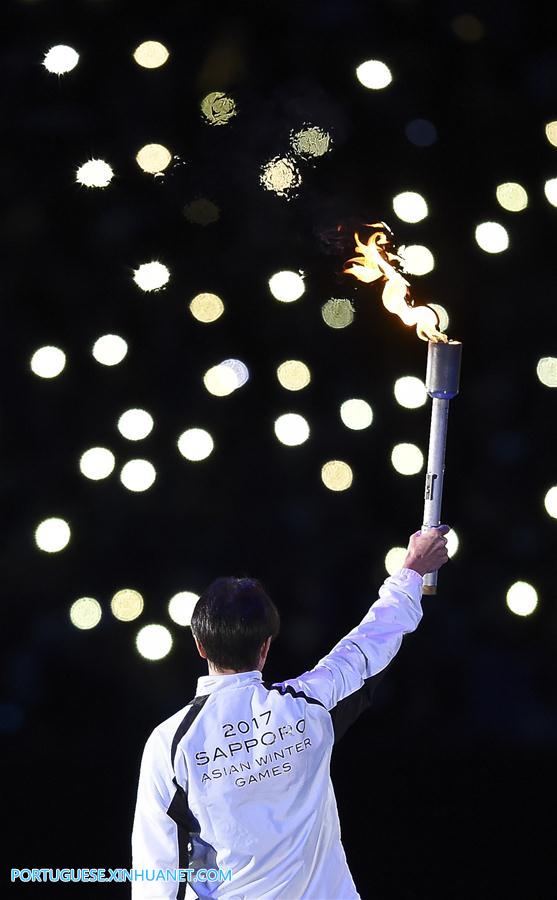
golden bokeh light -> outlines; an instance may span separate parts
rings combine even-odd
[[[505,182],[497,186],[496,191],[496,198],[500,205],[507,211],[516,212],[522,211],[528,207],[528,196],[526,191],[523,186],[518,183],[512,182]]]
[[[421,194],[411,191],[405,191],[395,196],[392,201],[392,206],[394,211],[398,218],[407,223],[418,223],[428,216],[428,206],[426,200]]]
[[[409,245],[399,249],[399,254],[403,262],[404,270],[406,273],[417,276],[421,276],[429,273],[434,269],[435,263],[432,252],[426,247],[422,245]]]
[[[234,99],[223,92],[219,91],[215,91],[206,95],[201,102],[201,111],[206,121],[210,124],[216,126],[226,125],[237,113],[237,108]]]
[[[197,321],[207,324],[214,322],[220,318],[224,311],[224,304],[222,300],[218,295],[208,292],[204,292],[195,296],[191,301],[189,305],[190,312]]]
[[[283,157],[276,156],[261,167],[260,181],[262,185],[266,190],[271,191],[282,197],[287,197],[291,194],[295,193],[302,181],[301,173],[294,159],[287,156]]]
[[[403,567],[407,552],[406,548],[397,546],[390,549],[385,556],[385,569],[390,576],[394,575],[399,570]]]
[[[343,491],[350,488],[353,481],[353,472],[349,464],[340,460],[330,460],[323,465],[321,471],[321,478],[323,483],[329,490],[337,492]]]
[[[557,121],[551,121],[545,125],[545,134],[548,141],[552,146],[557,147]]]
[[[557,386],[557,357],[543,357],[537,362],[536,373],[539,380],[545,387],[556,388]]]
[[[316,126],[307,125],[298,131],[291,134],[291,145],[295,153],[300,156],[307,158],[321,157],[327,153],[331,145],[331,135],[326,131]]]
[[[164,171],[168,166],[172,159],[172,154],[165,146],[157,143],[152,143],[143,146],[136,155],[136,160],[141,169],[145,172],[151,174],[157,174]]]
[[[125,588],[116,592],[111,599],[111,610],[115,618],[120,621],[127,622],[135,620],[142,612],[144,608],[144,599],[139,591],[129,588]]]
[[[420,449],[415,445],[411,443],[399,443],[393,449],[391,455],[391,461],[394,468],[399,474],[407,476],[418,474],[422,470],[424,463],[424,458]]]
[[[137,64],[144,68],[151,69],[157,68],[165,64],[169,57],[169,52],[165,45],[158,41],[149,40],[140,44],[133,53],[133,57]]]
[[[292,391],[298,391],[308,386],[311,380],[311,374],[307,365],[299,360],[287,360],[279,365],[276,372],[279,383],[286,389]]]
[[[547,179],[544,185],[544,191],[547,201],[553,206],[557,206],[557,178]]]

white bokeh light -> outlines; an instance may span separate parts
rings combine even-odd
[[[403,567],[407,552],[406,548],[397,546],[390,549],[385,556],[385,568],[388,574],[392,575]]]
[[[509,246],[509,238],[508,233],[505,227],[499,223],[488,221],[478,225],[475,230],[475,238],[479,247],[486,252],[492,254],[496,254],[505,251]]]
[[[34,374],[42,378],[48,379],[56,377],[64,370],[66,363],[66,355],[61,349],[53,346],[44,346],[35,351],[29,363]]]
[[[136,492],[142,492],[149,489],[155,481],[156,477],[156,469],[150,461],[142,459],[134,459],[126,463],[123,467],[120,474],[120,479],[123,485],[129,490]]]
[[[185,627],[190,625],[193,612],[199,598],[198,594],[188,591],[183,591],[174,595],[170,600],[168,606],[168,612],[171,619],[177,624]]]
[[[89,597],[81,597],[71,605],[69,614],[72,624],[80,630],[88,630],[97,626],[102,618],[102,609],[100,604],[96,599]]]
[[[410,191],[406,191],[399,194],[394,197],[392,203],[393,209],[398,218],[405,222],[414,224],[419,222],[428,216],[428,207],[425,198],[419,193]]]
[[[557,178],[553,178],[547,180],[544,185],[544,191],[546,198],[551,205],[557,206]]]
[[[185,458],[191,461],[201,461],[207,458],[212,452],[214,448],[214,442],[210,433],[203,429],[197,428],[191,428],[182,433],[177,442],[179,451]]]
[[[413,376],[404,376],[397,379],[394,384],[394,393],[396,401],[402,406],[409,409],[415,409],[424,405],[427,400],[427,393],[424,382],[420,378]]]
[[[126,356],[128,349],[127,342],[120,336],[113,334],[107,334],[98,338],[95,342],[92,349],[92,354],[96,361],[105,366],[113,366],[119,364]]]
[[[557,519],[557,485],[550,488],[545,495],[544,500],[544,505],[547,512],[550,517]]]
[[[51,517],[41,522],[35,530],[35,540],[38,547],[45,552],[52,553],[60,552],[67,546],[70,540],[71,534],[70,526],[65,520],[55,517]]]
[[[56,45],[49,49],[44,57],[43,64],[47,70],[51,73],[59,75],[66,74],[75,68],[79,60],[79,54],[75,49],[67,45]]]
[[[155,69],[165,64],[169,57],[169,52],[165,45],[158,41],[152,40],[147,40],[138,45],[133,54],[133,57],[137,64],[146,69]]]
[[[133,278],[136,284],[143,290],[147,292],[160,290],[168,283],[170,276],[169,269],[163,264],[157,261],[154,261],[140,265],[134,272]]]
[[[392,81],[392,74],[389,68],[384,62],[377,60],[367,60],[359,65],[356,69],[356,75],[361,84],[368,89],[377,90],[383,89],[389,85]]]
[[[303,295],[305,288],[303,277],[298,273],[291,271],[280,271],[272,276],[268,282],[270,291],[274,298],[281,302],[287,303],[296,301]]]
[[[538,362],[536,368],[536,373],[539,380],[544,386],[552,388],[557,387],[557,357],[543,357]]]
[[[159,660],[167,656],[172,647],[172,636],[169,630],[164,626],[157,624],[150,624],[141,628],[136,637],[136,647],[141,656],[148,660],[155,661]]]
[[[114,173],[110,165],[101,159],[91,159],[78,168],[76,174],[76,181],[83,186],[91,188],[95,187],[102,188],[108,186],[114,176]]]
[[[340,412],[341,420],[345,426],[353,430],[361,430],[371,426],[373,419],[373,412],[371,406],[365,400],[357,398],[352,398],[341,403]]]
[[[399,253],[404,265],[404,270],[409,274],[417,276],[421,276],[429,273],[434,269],[435,263],[433,254],[428,248],[422,245],[411,245],[400,248]]]
[[[83,453],[80,459],[79,465],[81,473],[86,477],[92,480],[101,480],[106,478],[113,472],[115,465],[115,456],[109,449],[102,447],[93,447]]]
[[[206,371],[203,377],[204,384],[208,392],[215,396],[227,396],[245,384],[249,378],[249,372],[247,366],[239,360],[235,359],[227,359]]]
[[[417,474],[422,470],[424,462],[424,458],[420,449],[415,445],[411,443],[399,443],[393,449],[391,455],[391,461],[393,466],[398,473],[405,476]]]
[[[506,602],[510,611],[519,616],[527,616],[533,613],[538,604],[538,597],[536,589],[529,583],[522,581],[516,581],[508,590],[506,596]]]
[[[288,446],[297,446],[302,444],[308,439],[310,432],[309,424],[305,418],[299,414],[293,413],[287,413],[279,417],[275,420],[274,427],[275,434],[279,441]]]
[[[457,553],[459,546],[460,541],[458,535],[454,529],[450,529],[445,536],[447,540],[447,552],[450,559]]]
[[[505,182],[497,186],[496,191],[496,197],[498,202],[505,210],[513,212],[519,212],[524,210],[528,205],[528,196],[526,191],[523,186],[518,183],[512,182]]]
[[[154,424],[153,418],[146,410],[138,408],[134,408],[126,411],[119,417],[117,425],[119,431],[126,439],[134,441],[141,440],[148,436],[152,431]]]

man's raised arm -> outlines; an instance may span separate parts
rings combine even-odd
[[[329,710],[342,700],[361,688],[366,680],[386,667],[400,648],[403,635],[416,629],[422,617],[421,600],[423,576],[428,572],[438,570],[448,559],[445,534],[449,529],[447,525],[424,532],[417,532],[411,536],[404,565],[397,573],[386,579],[379,592],[379,598],[370,608],[363,620],[350,632],[311,670],[299,677],[282,682],[320,701]]]

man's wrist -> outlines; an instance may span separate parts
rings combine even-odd
[[[411,556],[407,556],[403,564],[403,568],[411,570],[415,572],[423,578],[427,574],[427,570],[423,572],[423,565],[420,565],[420,561]]]

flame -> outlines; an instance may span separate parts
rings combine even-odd
[[[365,283],[371,283],[382,278],[385,282],[382,294],[382,301],[388,311],[399,316],[404,324],[416,327],[418,337],[425,341],[440,342],[447,343],[449,338],[439,330],[439,320],[435,311],[430,306],[414,306],[410,291],[410,285],[400,272],[403,262],[400,256],[392,250],[392,241],[386,232],[392,233],[384,222],[365,226],[376,229],[365,244],[360,240],[359,235],[355,233],[356,251],[359,255],[349,260],[343,271]]]

